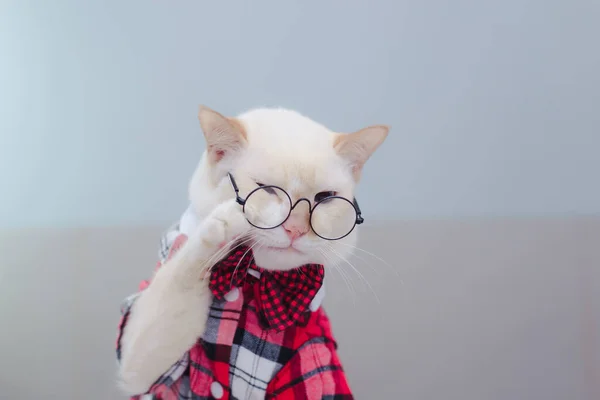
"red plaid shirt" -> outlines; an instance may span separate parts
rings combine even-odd
[[[353,398],[336,351],[337,346],[331,331],[330,323],[322,307],[313,311],[302,321],[282,331],[265,329],[260,322],[252,286],[254,281],[250,278],[241,288],[235,288],[222,300],[213,299],[209,314],[205,333],[186,354],[157,380],[145,395],[133,396],[131,400],[156,399],[170,400],[181,399],[232,399],[348,400]],[[159,267],[185,242],[187,236],[179,231],[179,225],[162,238]],[[149,285],[149,281],[142,281],[139,292],[129,297],[123,304],[117,344],[117,358],[120,359],[120,338],[132,305],[139,293]],[[258,272],[251,270],[249,274],[257,276]]]

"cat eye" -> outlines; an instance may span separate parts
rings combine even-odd
[[[276,189],[274,187],[268,186],[264,184],[257,182],[256,181],[257,186],[258,186],[264,190],[268,193],[274,195],[278,194],[277,193]]]
[[[315,195],[314,200],[315,203],[318,203],[323,201],[330,197],[335,197],[337,194],[337,192],[333,191],[327,191],[323,192],[320,192]]]
[[[228,174],[230,181],[235,193],[237,203],[242,206],[245,217],[251,225],[259,229],[273,229],[282,225],[289,217],[293,209],[302,201],[306,201],[309,208],[309,223],[312,230],[318,237],[327,240],[338,240],[347,236],[354,230],[355,226],[364,222],[360,208],[356,199],[350,200],[340,196],[334,191],[325,191],[317,193],[314,197],[314,206],[308,198],[300,198],[294,204],[288,193],[283,189],[274,185],[265,185],[256,181],[257,186],[244,199],[240,196],[239,189],[233,176]],[[273,199],[274,194],[277,198],[276,207],[271,207]],[[265,223],[264,216],[268,209],[268,214],[266,216],[269,221]]]

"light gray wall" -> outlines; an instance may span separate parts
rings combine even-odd
[[[2,187],[0,226],[115,224],[164,222],[175,217],[185,204],[185,184],[203,147],[195,109],[202,102],[230,115],[259,105],[282,105],[299,110],[337,130],[354,130],[371,123],[389,123],[394,128],[386,145],[370,163],[360,195],[366,214],[378,218],[489,215],[534,215],[599,213],[600,186],[595,184],[600,166],[600,116],[597,112],[600,89],[600,54],[598,50],[600,1],[527,0],[485,1],[473,0],[303,1],[213,2],[203,1],[39,1],[3,0],[0,5],[0,180]]]
[[[391,262],[392,268],[361,251],[349,260],[370,281],[373,291],[349,267],[345,267],[354,289],[350,290],[336,272],[329,273],[326,305],[339,345],[339,351],[357,400],[600,400],[600,254],[600,219],[568,219],[549,221],[480,221],[412,222],[363,228],[360,246]],[[0,254],[12,267],[0,278],[0,400],[113,400],[122,399],[115,387],[115,334],[120,300],[135,289],[142,278],[147,277],[155,262],[157,237],[162,227],[146,228],[133,227],[0,231]]]

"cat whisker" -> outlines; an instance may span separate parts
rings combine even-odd
[[[262,239],[259,239],[259,241],[254,241],[248,248],[244,253],[238,262],[236,266],[232,275],[232,278],[234,277],[242,261],[249,252],[256,246],[260,243],[262,243]],[[233,279],[232,280],[233,283]]]
[[[257,247],[256,246],[256,250],[258,250],[262,249],[265,243],[265,239],[263,238],[259,238],[258,243],[259,243]]]
[[[205,264],[209,266],[208,269],[209,274],[215,263],[219,261],[221,258],[225,256],[228,251],[230,251],[230,246],[233,242],[233,240],[232,240],[224,246],[216,251],[209,259],[205,261]]]
[[[346,286],[348,290],[351,295],[354,305],[356,305],[356,291],[351,281],[341,268],[339,268],[339,263],[332,260],[327,252],[320,247],[319,246],[318,251],[329,261],[329,265],[333,271],[334,270],[339,273]]]
[[[340,244],[362,252],[367,255],[371,256],[381,262],[387,267],[388,267],[393,270],[396,275],[400,276],[398,269],[382,258],[373,253],[359,247],[339,241],[338,244]]]
[[[365,258],[361,257],[354,253],[350,253],[349,256],[354,257],[361,261],[369,268],[374,272],[379,275],[380,273],[380,271],[375,267],[368,262]]]
[[[237,238],[233,239],[227,243],[208,259],[205,264],[209,266],[205,275],[205,279],[210,276],[213,267],[231,250],[231,245],[237,242],[239,246],[240,245],[244,245],[249,243],[255,240],[255,235],[250,234],[242,237],[243,238]]]
[[[350,261],[344,257],[338,252],[328,243],[327,244],[327,245],[332,253],[336,255],[342,260],[349,265],[352,269],[357,275],[369,288],[375,297],[378,303],[381,304],[380,298],[378,296],[376,292],[369,281],[368,280]]]

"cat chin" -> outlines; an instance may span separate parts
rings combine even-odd
[[[284,247],[277,247],[276,243],[280,242],[273,241],[271,246],[256,246],[253,250],[254,257],[257,265],[262,268],[272,270],[290,270],[306,264],[321,264],[327,267],[330,264],[343,264],[350,255],[357,241],[357,233],[356,230],[343,239],[338,241],[330,241],[325,247],[320,243],[316,243],[312,241],[300,239],[298,243],[293,246],[296,248]],[[266,241],[263,237],[263,243]],[[324,251],[327,255],[323,255]]]
[[[253,250],[254,257],[257,265],[262,268],[270,270],[290,270],[309,263],[323,264],[323,261],[319,255],[314,255],[308,254],[292,249],[285,249],[262,247]]]

